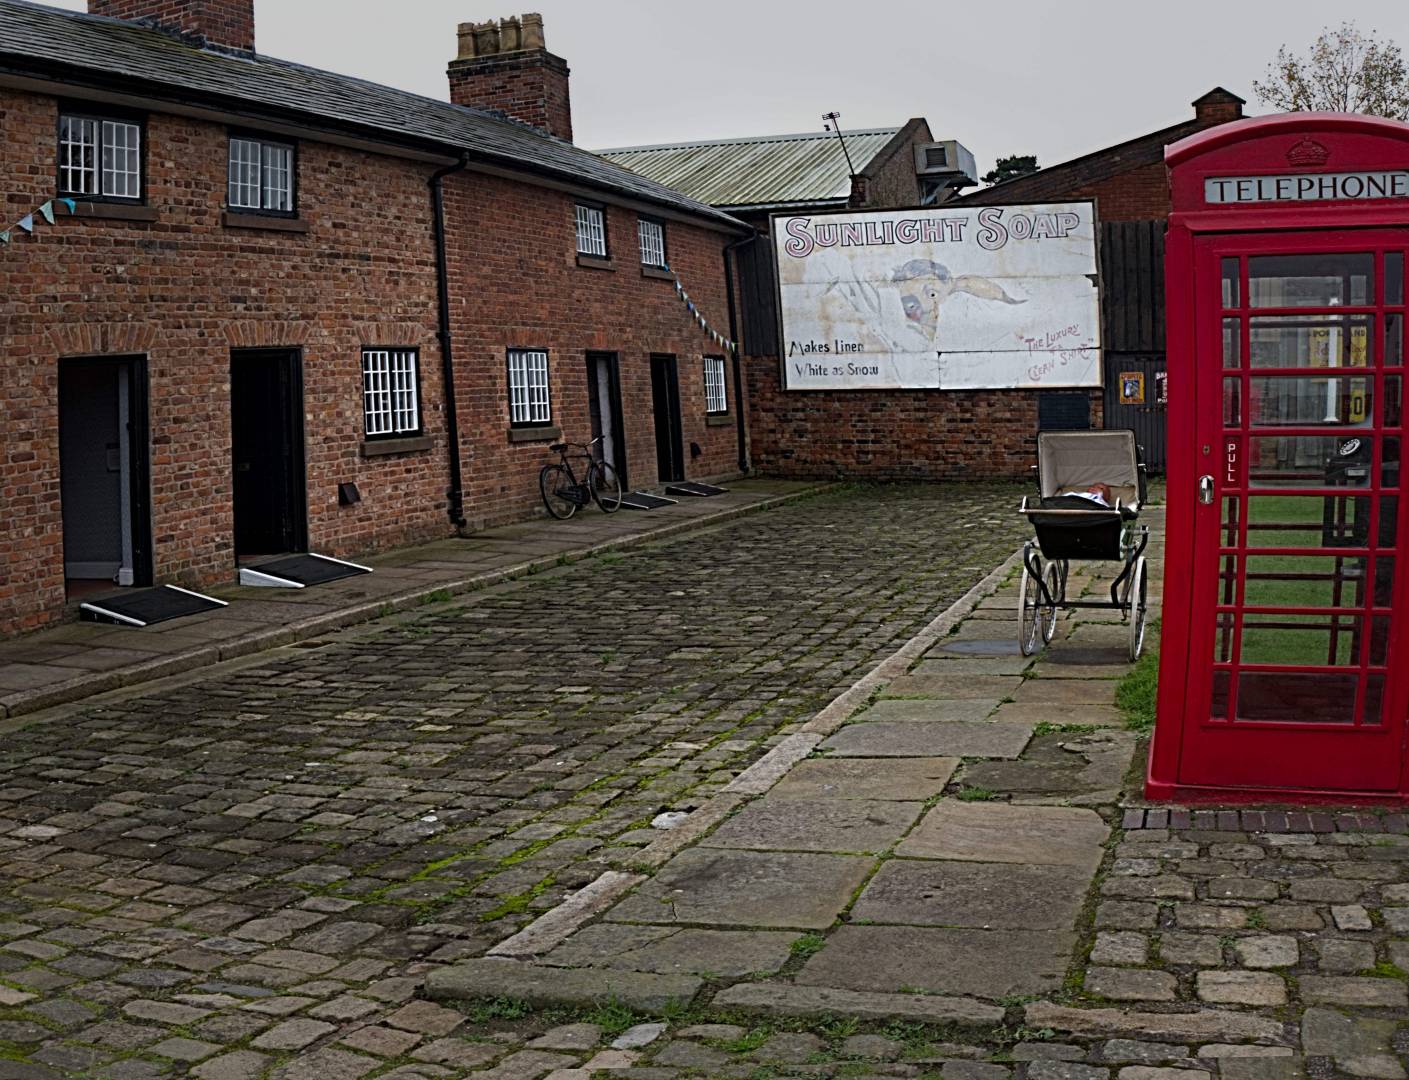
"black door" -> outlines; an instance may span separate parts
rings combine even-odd
[[[231,405],[235,547],[237,557],[306,550],[306,508],[304,478],[301,366],[297,351],[238,351],[231,355]]]
[[[621,395],[617,355],[610,353],[589,353],[587,357],[587,375],[592,433],[592,437],[602,439],[599,449],[600,457],[613,465],[623,486],[628,485]]]
[[[1104,426],[1108,429],[1129,429],[1135,431],[1137,443],[1142,447],[1148,470],[1151,474],[1162,475],[1166,472],[1166,414],[1167,380],[1165,354],[1127,354],[1107,352],[1105,356],[1105,387],[1103,403]]]
[[[152,583],[147,377],[145,357],[63,359],[59,366],[59,428],[60,478],[65,578],[71,590],[78,581],[146,586]]]
[[[652,355],[651,360],[653,407],[660,482],[676,482],[684,479],[682,430],[676,357],[668,355]]]

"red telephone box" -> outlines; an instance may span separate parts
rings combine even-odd
[[[1406,341],[1406,254],[1409,250],[1409,125],[1360,115],[1303,113],[1246,120],[1216,127],[1166,148],[1172,192],[1166,259],[1169,425],[1167,538],[1158,716],[1145,790],[1153,798],[1283,801],[1409,801],[1405,714],[1409,713],[1409,572],[1401,545],[1409,530],[1400,490]]]

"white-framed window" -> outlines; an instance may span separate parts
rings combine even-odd
[[[291,214],[294,210],[295,151],[292,145],[243,136],[232,136],[229,143],[228,205],[234,209]]]
[[[511,349],[508,353],[508,380],[511,426],[548,425],[551,421],[551,411],[548,378],[548,354],[545,350],[525,349]]]
[[[575,209],[576,249],[579,254],[603,258],[607,257],[607,248],[604,211],[600,208],[576,203]]]
[[[418,352],[414,349],[369,348],[363,348],[362,359],[365,431],[367,437],[406,435],[420,433],[418,381]]]
[[[650,267],[666,267],[665,233],[663,223],[642,217],[638,222],[638,232],[641,264]]]
[[[725,377],[725,360],[721,357],[706,355],[703,359],[704,383],[706,403],[706,412],[710,414],[719,414],[726,413],[728,408]]]
[[[58,144],[58,185],[60,194],[139,201],[142,196],[142,125],[136,121],[118,120],[64,113],[60,117]]]

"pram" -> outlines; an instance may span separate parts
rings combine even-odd
[[[1138,524],[1138,515],[1146,499],[1146,468],[1132,430],[1041,432],[1038,436],[1038,498],[1023,497],[1021,511],[1035,528],[1035,540],[1026,542],[1022,551],[1023,570],[1019,595],[1019,642],[1023,655],[1031,655],[1053,638],[1059,609],[1119,609],[1129,627],[1128,651],[1131,661],[1138,658],[1143,644],[1147,606],[1147,585],[1144,552],[1148,543],[1148,526]],[[1123,566],[1109,588],[1110,601],[1067,599],[1068,563],[1072,560],[1120,560]],[[1108,504],[1089,497],[1088,492],[1103,485],[1110,490]]]

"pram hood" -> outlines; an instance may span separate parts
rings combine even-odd
[[[1111,488],[1112,500],[1118,499],[1122,506],[1139,511],[1141,499],[1140,473],[1135,433],[1129,430],[1104,430],[1100,431],[1080,431],[1042,432],[1038,433],[1038,458],[1040,494],[1043,499],[1085,491],[1099,482]]]

